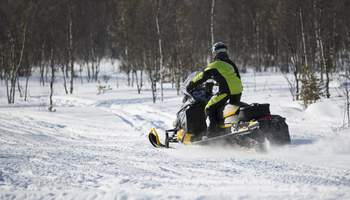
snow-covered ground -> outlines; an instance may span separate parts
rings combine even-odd
[[[30,80],[30,102],[24,102],[19,99],[15,105],[6,105],[6,92],[4,84],[0,82],[0,199],[350,199],[350,129],[341,129],[344,117],[344,100],[337,89],[332,90],[333,99],[323,100],[305,109],[297,102],[292,102],[286,81],[281,74],[243,74],[245,88],[243,100],[247,102],[270,102],[272,113],[287,117],[293,144],[285,147],[271,147],[267,153],[259,153],[227,148],[176,145],[176,149],[155,149],[148,143],[147,134],[151,127],[155,127],[160,132],[171,127],[181,100],[174,89],[167,85],[164,102],[153,104],[150,91],[146,88],[139,96],[135,88],[128,88],[120,76],[117,89],[115,78],[109,82],[113,89],[97,96],[96,83],[81,83],[76,79],[75,95],[64,95],[62,83],[56,83],[56,92],[54,97],[56,112],[47,112],[47,103],[48,87],[41,88],[37,79]]]

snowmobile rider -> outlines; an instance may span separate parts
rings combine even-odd
[[[216,42],[212,47],[212,52],[214,59],[203,71],[199,73],[192,79],[190,83],[186,89],[189,92],[209,79],[213,79],[217,83],[218,87],[218,93],[212,96],[208,102],[205,108],[205,112],[208,117],[210,122],[207,133],[208,137],[218,132],[219,128],[219,111],[221,107],[225,106],[226,102],[229,100],[231,104],[237,105],[240,101],[243,88],[240,75],[237,67],[234,62],[229,59],[227,51],[227,46],[222,42]]]

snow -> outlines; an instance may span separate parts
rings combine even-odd
[[[114,72],[109,83],[113,89],[97,96],[96,83],[76,82],[74,95],[65,95],[61,82],[56,83],[54,99],[56,112],[47,112],[48,86],[40,87],[37,79],[30,80],[30,95],[29,102],[24,102],[18,98],[16,105],[7,105],[4,84],[0,84],[0,199],[350,199],[350,129],[342,128],[343,122],[344,99],[340,97],[333,97],[329,100],[323,100],[305,109],[300,103],[291,101],[287,83],[282,75],[271,73],[260,73],[243,75],[244,91],[243,100],[247,102],[271,103],[271,112],[286,117],[292,137],[292,145],[283,147],[271,147],[267,153],[260,153],[238,149],[213,147],[174,145],[177,149],[155,149],[148,143],[147,132],[154,126],[159,133],[171,127],[182,99],[170,85],[166,85],[164,102],[153,104],[149,87],[138,95],[136,88],[125,87],[125,77],[118,77],[119,87],[117,89]]]

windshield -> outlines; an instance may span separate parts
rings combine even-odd
[[[199,73],[200,73],[199,71],[195,71],[188,75],[184,82],[182,83],[181,87],[181,91],[183,94],[187,94],[186,88],[190,83],[191,81],[194,77],[195,76]]]

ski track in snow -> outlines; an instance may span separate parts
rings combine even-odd
[[[124,98],[114,97],[118,92],[96,98],[56,96],[57,113],[49,113],[36,102],[35,106],[0,106],[0,199],[350,199],[350,151],[348,130],[338,133],[333,131],[329,121],[318,122],[313,113],[319,114],[317,107],[308,113],[297,105],[283,103],[286,98],[279,101],[265,96],[266,91],[281,91],[282,87],[270,87],[265,79],[261,76],[262,87],[267,88],[257,95],[255,89],[247,87],[245,97],[251,102],[271,101],[271,110],[287,118],[292,138],[292,145],[285,147],[271,147],[268,153],[258,153],[237,149],[174,145],[176,149],[155,149],[148,143],[147,134],[151,127],[155,127],[159,133],[171,127],[181,100],[171,93],[164,103],[152,105],[149,94],[139,96],[128,95],[130,90],[123,91]]]

